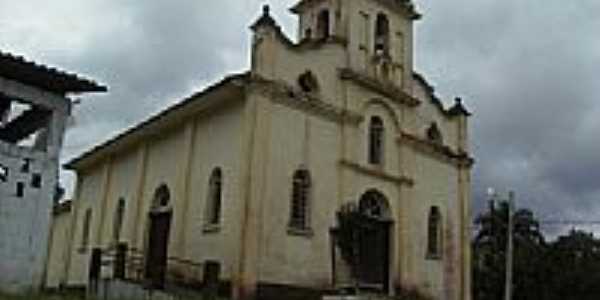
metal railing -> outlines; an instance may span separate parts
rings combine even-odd
[[[121,243],[114,247],[103,249],[97,248],[92,251],[89,278],[92,285],[100,279],[106,280],[115,279],[138,283],[149,289],[163,289],[167,286],[172,286],[196,289],[210,288],[218,285],[219,280],[220,266],[218,262],[209,262],[201,263],[185,259],[174,257],[167,257],[165,262],[157,265],[149,265],[145,252],[135,248],[129,248],[126,243]]]

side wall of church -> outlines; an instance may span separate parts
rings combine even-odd
[[[94,168],[85,173],[79,173],[78,176],[75,197],[73,203],[73,215],[72,219],[73,229],[70,247],[70,255],[67,266],[68,271],[67,278],[67,284],[74,286],[83,286],[87,283],[91,238],[93,230],[98,225],[94,225],[99,217],[99,205],[102,200],[102,193],[105,183],[106,166],[102,164]],[[85,215],[90,215],[89,221],[90,227],[86,233],[85,226],[86,220]],[[88,235],[88,242],[84,244],[84,235]],[[86,213],[91,210],[91,213]]]
[[[90,248],[97,247],[108,249],[115,245],[115,233],[114,229],[119,199],[125,200],[125,211],[119,241],[127,243],[130,248],[143,251],[147,242],[148,217],[156,189],[164,183],[170,190],[170,206],[173,216],[170,229],[168,250],[169,256],[200,263],[210,260],[221,262],[222,279],[229,280],[236,265],[240,229],[238,220],[242,205],[239,193],[241,156],[239,152],[242,139],[243,101],[230,101],[206,114],[200,113],[185,121],[176,120],[170,128],[156,133],[153,138],[120,151],[85,170],[80,170],[76,198],[75,230],[70,255],[68,284],[73,285],[85,285],[87,281]],[[220,225],[207,227],[206,214],[210,173],[218,166],[223,172],[223,200]],[[89,208],[92,213],[88,247],[83,248],[85,213]],[[173,271],[190,272],[189,266],[173,266]],[[196,274],[202,275],[201,270],[195,269]]]
[[[69,247],[70,243],[71,221],[72,215],[70,209],[63,211],[54,213],[53,216],[50,237],[51,235],[47,264],[47,271],[45,287],[51,289],[58,289],[62,284],[66,283],[65,279],[66,273],[66,265],[69,253]]]

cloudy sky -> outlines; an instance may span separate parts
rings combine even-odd
[[[472,120],[472,148],[478,162],[474,171],[473,193],[476,211],[484,207],[486,187],[495,187],[498,191],[516,190],[519,206],[532,208],[542,220],[600,220],[600,31],[600,0],[563,1],[555,0],[459,0],[451,1],[415,0],[424,17],[417,25],[416,46],[416,70],[426,75],[444,100],[460,95],[474,113]],[[248,68],[249,25],[260,12],[261,4],[270,2],[276,17],[290,35],[295,35],[295,18],[286,11],[296,0],[223,0],[217,1],[195,0],[54,0],[51,5],[41,0],[14,1],[0,0],[0,49],[41,62],[84,74],[109,86],[110,94],[99,96],[86,96],[76,109],[66,141],[63,160],[67,160],[89,148],[227,74]],[[72,182],[72,175],[65,174],[63,180],[67,186]]]

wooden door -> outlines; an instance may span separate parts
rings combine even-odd
[[[389,244],[390,223],[376,220],[369,220],[365,222],[360,231],[359,262],[359,280],[361,285],[368,289],[383,292],[387,292],[388,288],[389,270]]]
[[[159,213],[151,213],[150,216],[149,232],[148,247],[146,252],[145,275],[146,279],[151,288],[158,289],[163,289],[165,284],[165,280],[167,269],[168,247],[170,227],[172,214],[169,212],[163,212]]]

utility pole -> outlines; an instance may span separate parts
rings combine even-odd
[[[505,292],[505,300],[511,300],[512,298],[513,257],[513,247],[514,249],[513,240],[513,232],[514,224],[513,215],[514,209],[515,193],[512,191],[509,192],[508,207],[508,215],[507,238],[506,263]]]

